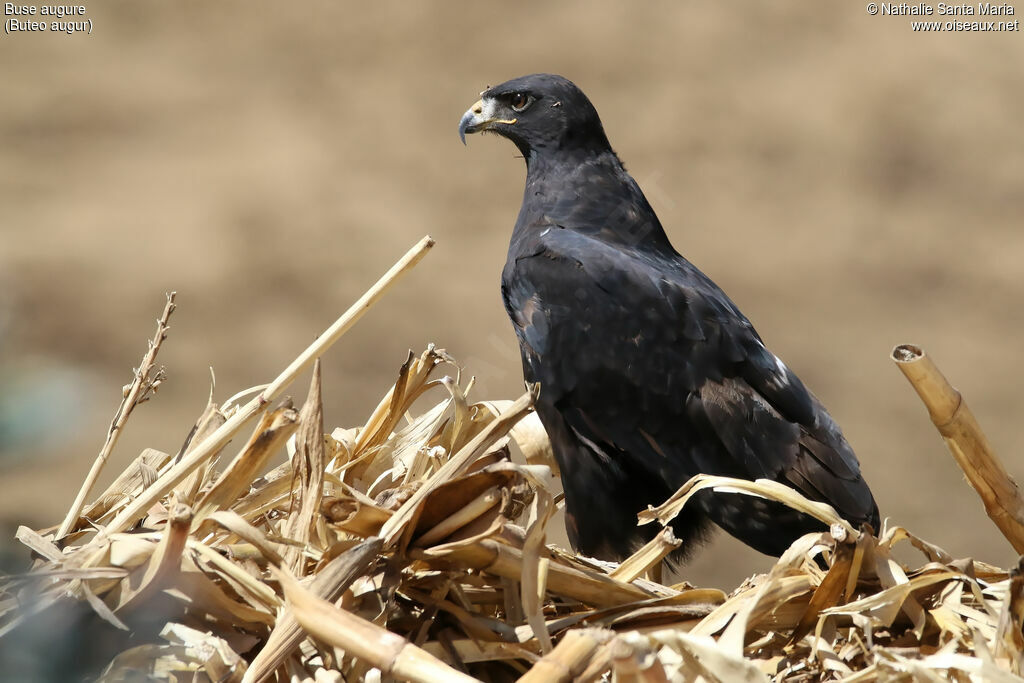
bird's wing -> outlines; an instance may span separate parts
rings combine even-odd
[[[540,227],[511,254],[504,279],[506,303],[523,346],[524,364],[529,379],[541,382],[541,401],[556,408],[576,436],[615,457],[639,458],[645,468],[677,486],[697,472],[785,481],[815,499],[829,501],[851,519],[868,519],[875,504],[861,478],[856,458],[829,415],[790,369],[768,351],[749,322],[719,288],[684,258],[609,245],[600,239],[554,225]]]

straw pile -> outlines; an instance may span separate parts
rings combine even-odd
[[[719,681],[939,680],[1020,681],[1024,603],[1024,573],[958,559],[889,523],[877,534],[852,528],[825,505],[812,503],[778,484],[697,477],[642,521],[665,522],[700,488],[711,487],[780,499],[823,520],[831,532],[801,537],[767,574],[753,577],[731,593],[651,581],[662,558],[679,544],[667,530],[621,565],[604,564],[546,544],[547,523],[560,502],[549,444],[532,410],[533,388],[516,401],[479,402],[452,359],[434,347],[409,358],[365,425],[324,432],[318,358],[433,242],[422,242],[279,377],[248,402],[210,403],[177,455],[146,449],[92,504],[83,504],[127,417],[163,380],[153,361],[168,329],[172,297],[83,491],[60,528],[17,533],[36,557],[31,571],[0,583],[0,642],[52,613],[79,615],[65,620],[101,664],[91,675],[107,681],[163,680],[194,681],[514,680]],[[274,403],[283,388],[313,363],[312,381],[302,407]],[[245,444],[229,444],[253,420],[257,422]],[[898,359],[909,364],[917,359],[909,350]]]

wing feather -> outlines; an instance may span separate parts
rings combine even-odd
[[[611,453],[630,458],[650,473],[677,487],[698,471],[752,478],[766,477],[789,483],[814,499],[830,501],[853,522],[872,518],[877,512],[853,453],[833,421],[793,372],[764,346],[756,331],[728,297],[706,276],[680,256],[608,244],[598,238],[551,224],[534,232],[533,244],[510,262],[503,280],[506,303],[523,345],[526,378],[541,383],[541,402],[556,408],[573,433]]]

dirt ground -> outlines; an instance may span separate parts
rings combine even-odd
[[[768,343],[826,403],[856,449],[884,515],[950,551],[1007,566],[1013,557],[957,469],[912,391],[887,357],[895,343],[923,345],[963,392],[1011,472],[1020,480],[1022,310],[1024,43],[1020,33],[913,33],[908,16],[870,16],[862,3],[507,3],[147,2],[88,2],[92,35],[20,34],[0,36],[3,81],[0,102],[0,514],[8,540],[16,526],[59,523],[94,457],[169,289],[178,290],[179,309],[161,357],[170,377],[158,395],[134,415],[107,471],[110,477],[146,446],[174,452],[205,403],[212,366],[219,400],[271,378],[421,236],[429,232],[439,243],[423,263],[324,359],[328,425],[359,425],[392,382],[406,352],[436,341],[479,378],[477,398],[514,398],[522,389],[517,347],[500,302],[498,279],[521,196],[524,167],[510,144],[494,137],[458,142],[457,120],[485,86],[532,71],[560,72],[576,81],[595,102],[613,144],[650,198],[679,250],[715,278],[749,316]],[[770,562],[720,535],[683,574],[694,583],[728,588]]]

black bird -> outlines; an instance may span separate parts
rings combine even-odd
[[[649,202],[610,146],[595,108],[577,85],[557,75],[535,73],[487,89],[460,120],[459,133],[494,132],[512,141],[527,161],[525,192],[502,275],[502,297],[518,337],[527,381],[541,383],[536,410],[551,440],[562,475],[570,542],[579,552],[606,559],[622,559],[658,531],[651,525],[637,527],[637,513],[649,504],[660,504],[696,473],[705,473],[751,479],[766,478],[790,485],[811,499],[829,503],[854,526],[866,522],[879,529],[879,512],[853,451],[824,407],[780,359],[767,349],[750,322],[720,288],[673,248]],[[675,559],[683,559],[706,535],[712,522],[760,552],[778,556],[800,535],[825,528],[820,522],[772,501],[748,496],[706,491],[698,494],[671,526],[684,544]]]

